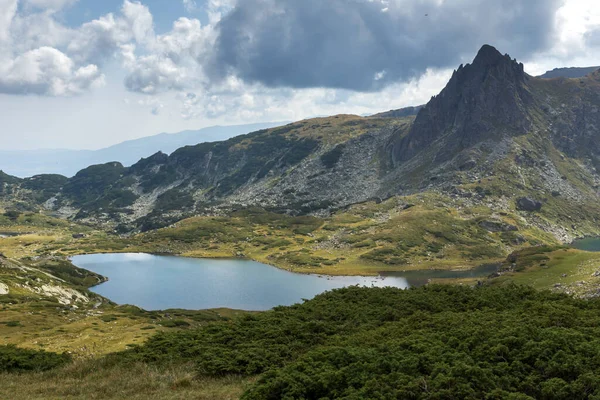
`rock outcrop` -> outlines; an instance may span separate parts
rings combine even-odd
[[[518,210],[532,212],[539,211],[542,209],[543,203],[537,200],[529,198],[530,197],[523,197],[516,200],[516,206]]]

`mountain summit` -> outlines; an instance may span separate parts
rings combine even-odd
[[[437,159],[447,160],[459,151],[475,144],[491,136],[525,134],[532,123],[526,109],[533,102],[527,84],[529,77],[524,71],[522,64],[499,52],[492,46],[484,45],[479,51],[472,64],[462,65],[455,71],[447,85],[438,96],[433,97],[429,103],[420,111],[408,135],[396,138],[393,147],[393,160],[395,164],[411,159],[423,149],[432,145],[438,145],[441,151]]]

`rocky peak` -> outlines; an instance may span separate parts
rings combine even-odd
[[[462,65],[454,72],[449,82],[439,95],[432,98],[428,104],[419,112],[410,131],[405,137],[394,137],[392,148],[392,160],[397,164],[410,159],[423,149],[429,147],[437,141],[445,141],[439,147],[441,153],[436,155],[438,162],[450,158],[462,150],[487,139],[499,138],[505,135],[517,135],[526,133],[530,125],[528,114],[528,107],[533,101],[527,87],[528,76],[524,71],[522,64],[499,52],[493,46],[485,45],[479,51],[472,64]]]

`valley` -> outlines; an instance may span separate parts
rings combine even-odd
[[[460,398],[479,398],[492,387],[498,399],[517,392],[528,398],[549,398],[555,384],[566,398],[599,391],[594,368],[583,367],[582,353],[597,361],[596,316],[600,294],[600,254],[596,237],[600,237],[600,141],[600,70],[574,78],[543,78],[527,75],[521,63],[485,44],[471,63],[459,66],[443,91],[426,105],[369,116],[337,115],[300,121],[218,141],[179,148],[168,155],[159,151],[127,167],[116,161],[87,167],[71,177],[47,175],[19,178],[0,172],[0,347],[0,353],[19,374],[0,370],[0,397],[20,398],[14,394],[27,386],[21,398],[40,398],[50,392],[54,398],[115,398],[133,375],[140,377],[127,393],[130,398],[241,398],[392,398],[417,398],[434,386],[440,394],[450,385]],[[277,283],[276,273],[297,273],[355,282],[360,277],[395,279],[411,276],[425,286],[407,289],[354,287],[312,292],[309,297],[254,307],[219,306],[146,310],[98,295],[91,288],[106,281],[107,277],[75,266],[72,256],[133,253],[228,261],[242,268],[259,263],[273,273],[261,277],[242,275],[241,282]],[[565,339],[560,328],[574,345],[537,364],[531,346],[559,348]],[[140,273],[122,281],[121,291],[142,287]],[[204,290],[211,301],[220,293],[190,282],[185,291]],[[557,365],[577,365],[572,375]],[[448,337],[440,337],[441,326],[449,327]],[[505,369],[488,366],[503,359]],[[22,360],[40,360],[34,368]],[[84,383],[72,389],[74,379]]]

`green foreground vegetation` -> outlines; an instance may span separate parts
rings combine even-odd
[[[413,398],[417,399],[472,398],[557,399],[600,398],[597,371],[600,358],[600,300],[595,299],[600,282],[600,254],[564,247],[550,234],[525,223],[517,212],[497,216],[484,207],[462,207],[460,201],[432,193],[361,203],[326,218],[282,215],[258,209],[235,210],[228,216],[196,216],[155,231],[126,236],[32,212],[6,212],[0,216],[0,254],[0,280],[9,291],[0,298],[0,399],[180,399]],[[363,274],[412,269],[465,269],[492,262],[500,266],[496,277],[437,281],[455,286],[432,285],[412,290],[350,288],[323,294],[305,303],[261,313],[225,310],[147,312],[132,306],[118,306],[88,290],[105,278],[73,266],[67,259],[69,255],[107,252],[147,252],[195,257],[233,257],[254,259],[296,272],[328,274]]]
[[[0,374],[0,398],[121,398],[129,393],[135,398],[201,398],[284,399],[314,398],[379,399],[401,398],[406,399],[598,399],[600,393],[600,300],[578,300],[568,296],[512,285],[477,287],[433,285],[416,289],[402,290],[390,288],[349,288],[332,291],[300,304],[175,332],[165,332],[155,335],[143,345],[96,360],[81,361],[47,372]],[[131,392],[142,384],[150,385],[139,393]],[[27,387],[20,395],[15,388]]]

